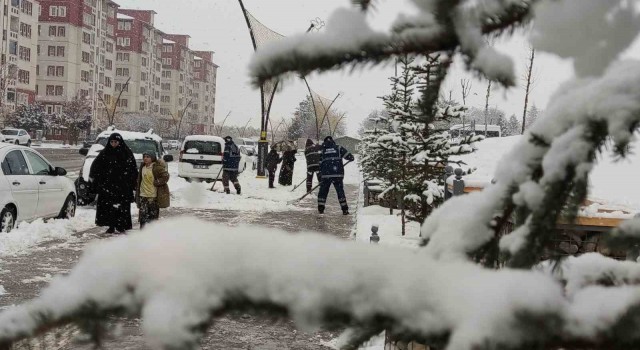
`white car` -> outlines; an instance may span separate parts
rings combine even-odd
[[[31,138],[27,131],[23,129],[6,128],[1,131],[2,135],[3,133],[4,138],[3,142],[9,143],[13,143],[17,145],[24,145],[28,147],[32,146],[31,145]]]
[[[88,149],[86,148],[80,149],[79,153],[86,156],[78,178],[75,183],[78,196],[78,203],[81,205],[87,205],[92,203],[95,199],[95,195],[89,185],[91,166],[98,155],[106,146],[109,136],[113,133],[119,133],[123,138],[126,144],[132,151],[136,160],[138,169],[142,163],[143,152],[147,151],[154,152],[159,159],[163,159],[166,163],[173,161],[173,156],[168,154],[165,150],[162,144],[162,138],[150,131],[146,133],[125,131],[110,128],[98,135],[96,142]]]
[[[18,222],[34,220],[38,218],[70,218],[75,215],[76,205],[76,196],[75,187],[72,181],[66,177],[66,169],[54,167],[39,153],[27,147],[4,143],[0,143],[0,163],[2,172],[0,174],[0,232],[5,233],[10,232]]]
[[[185,138],[180,149],[179,162],[179,177],[185,178],[188,181],[202,181],[211,182],[222,177],[222,163],[225,142],[221,137],[204,135],[192,135]],[[240,148],[241,158],[239,165],[239,174],[248,168],[252,168],[252,157],[247,156],[246,151]]]
[[[179,149],[181,145],[180,141],[176,140],[169,140],[168,143],[168,149]]]

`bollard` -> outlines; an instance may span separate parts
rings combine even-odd
[[[453,196],[456,196],[464,194],[465,183],[462,177],[464,171],[460,168],[456,168],[454,172],[455,174],[455,178],[453,181]]]
[[[449,189],[448,183],[447,181],[450,176],[453,175],[453,167],[449,165],[445,167],[444,180],[445,187],[444,200],[448,200],[452,197],[452,193]]]
[[[377,244],[380,240],[380,238],[377,233],[379,228],[378,225],[372,225],[371,230],[372,232],[370,238],[370,243],[375,243]]]

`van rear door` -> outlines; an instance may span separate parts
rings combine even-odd
[[[180,163],[186,164],[190,164],[194,173],[207,173],[219,170],[222,165],[223,153],[222,145],[218,142],[214,141],[192,140],[189,140],[184,143],[183,148],[180,153]]]

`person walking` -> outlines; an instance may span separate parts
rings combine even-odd
[[[353,161],[354,157],[348,150],[336,144],[331,136],[327,136],[323,143],[320,164],[321,182],[318,197],[318,212],[323,215],[328,194],[332,183],[337,193],[338,199],[344,215],[349,215],[348,206],[344,189],[343,181],[344,175],[344,166],[342,160],[343,158],[349,161]]]
[[[105,147],[96,158],[91,166],[89,183],[97,194],[96,225],[109,227],[106,233],[124,233],[132,228],[131,209],[131,204],[134,200],[134,192],[138,175],[135,157],[119,133],[112,133],[109,137]]]
[[[170,176],[165,162],[156,158],[155,152],[145,152],[143,155],[143,161],[138,176],[136,191],[136,200],[139,210],[139,217],[140,229],[144,228],[146,224],[159,218],[159,212],[161,208],[168,208],[170,204],[170,193],[168,183]]]
[[[278,153],[273,147],[268,154],[266,158],[266,167],[268,171],[269,175],[269,188],[275,188],[274,184],[276,169],[277,171],[277,166],[282,160]]]
[[[305,153],[305,157],[307,165],[307,178],[306,183],[307,193],[312,191],[313,185],[313,176],[315,172],[315,174],[319,182],[321,181],[320,174],[320,162],[322,155],[322,145],[314,143],[311,139],[307,139],[306,144]]]
[[[293,173],[294,167],[296,160],[295,155],[297,151],[295,149],[291,150],[283,151],[282,164],[279,175],[279,184],[283,186],[288,186],[292,185],[293,179]]]
[[[225,145],[223,157],[223,175],[222,180],[225,193],[230,194],[229,180],[233,183],[235,189],[238,195],[241,195],[241,187],[238,178],[239,168],[241,157],[240,150],[234,142],[231,136],[227,136],[223,139],[225,140]]]

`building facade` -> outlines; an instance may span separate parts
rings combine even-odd
[[[115,61],[115,25],[118,5],[110,0],[40,0],[41,9],[39,19],[37,93],[36,100],[44,105],[47,113],[61,113],[64,103],[77,97],[86,99],[90,105],[94,119],[106,117],[106,109],[114,95]]]
[[[194,69],[194,108],[196,120],[194,126],[194,133],[203,134],[214,134],[214,120],[215,112],[216,92],[217,66],[213,61],[213,51],[194,51],[195,59],[193,63]]]
[[[36,92],[38,29],[38,18],[40,11],[40,7],[38,3],[32,0],[0,0],[0,18],[3,34],[0,49],[0,107],[6,111],[12,110],[16,105],[31,103],[35,100]]]

